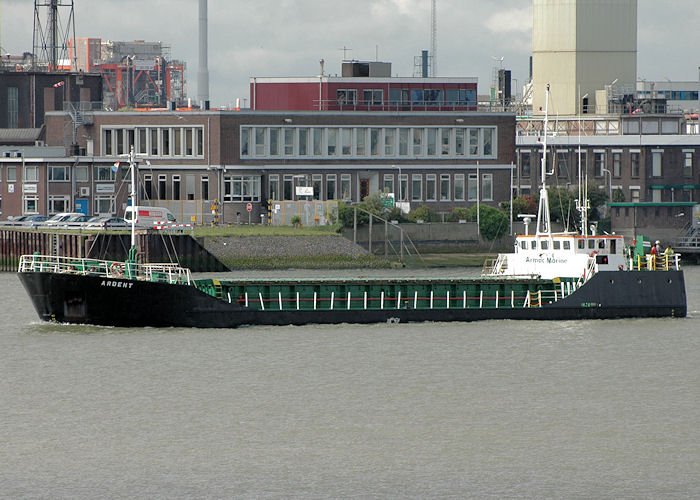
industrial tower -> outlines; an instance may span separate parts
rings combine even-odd
[[[62,69],[69,70],[75,61],[70,61],[69,48],[69,40],[75,37],[75,28],[74,5],[73,0],[34,0],[33,50],[34,56],[33,69],[42,69],[53,71]],[[67,12],[67,15],[59,15],[63,12]]]

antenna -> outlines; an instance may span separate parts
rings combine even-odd
[[[34,0],[34,9],[33,50],[34,54],[33,65],[34,70],[38,64],[45,65],[49,71],[56,71],[61,60],[71,59],[71,66],[76,68],[76,49],[70,55],[69,44],[71,39],[75,40],[75,29],[74,6],[73,0]],[[59,13],[59,8],[65,8],[68,14],[65,24],[63,24]],[[45,10],[46,22],[42,25],[42,10]]]
[[[348,61],[347,57],[347,53],[348,51],[352,51],[353,49],[343,46],[342,48],[336,50],[340,50],[343,51],[343,61]]]
[[[431,72],[431,76],[433,77],[437,76],[437,9],[436,0],[431,0],[431,55],[432,59]]]

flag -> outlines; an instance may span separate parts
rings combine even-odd
[[[63,81],[62,81],[55,83],[53,86],[53,88],[58,88],[63,86],[65,82]]]
[[[113,164],[112,169],[113,172],[117,172],[118,168],[119,170],[120,162],[118,161]]]

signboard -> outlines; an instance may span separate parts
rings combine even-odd
[[[114,193],[114,184],[96,184],[95,188],[95,192],[98,193]]]
[[[395,205],[395,198],[394,193],[386,193],[383,197],[383,205],[385,208],[394,207]]]
[[[38,193],[38,185],[36,184],[23,184],[22,189],[23,193]]]
[[[314,192],[313,187],[311,186],[296,186],[296,195],[299,196],[313,196]]]
[[[252,211],[252,203],[247,203],[246,208],[247,211],[250,212]]]
[[[75,211],[83,214],[86,215],[88,214],[89,203],[89,199],[76,199],[75,202]]]

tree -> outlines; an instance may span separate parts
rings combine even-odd
[[[498,239],[504,236],[507,232],[509,228],[509,218],[505,213],[493,207],[486,205],[479,205],[479,228],[481,236],[485,239],[490,241]],[[470,214],[471,220],[476,220],[477,208],[475,204],[470,210]]]
[[[624,193],[621,188],[618,187],[614,192],[612,202],[620,203],[624,203],[626,201]]]
[[[451,222],[456,222],[460,220],[464,220],[474,222],[470,219],[473,214],[465,207],[455,207],[453,211],[448,215],[447,220]]]

